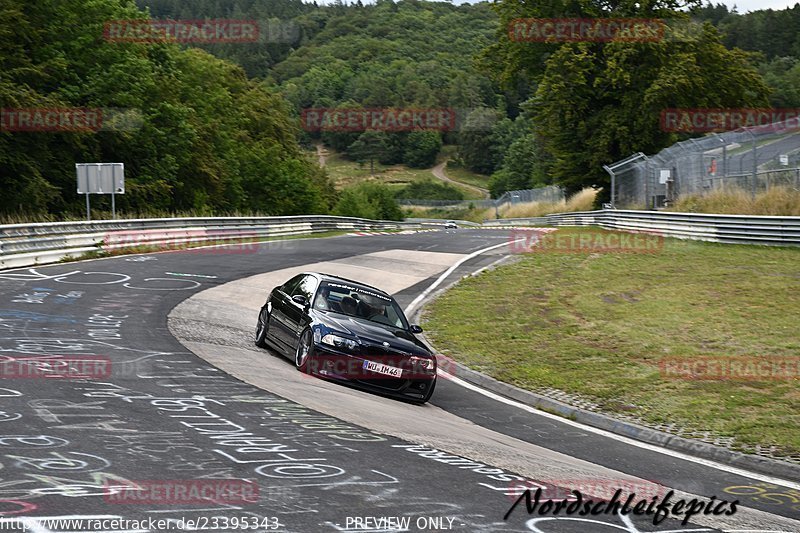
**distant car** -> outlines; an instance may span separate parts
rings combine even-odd
[[[457,229],[459,228],[458,224],[454,221],[450,220],[445,223],[445,229]]]
[[[377,288],[344,278],[315,272],[306,272],[296,276],[271,291],[259,313],[254,343],[261,348],[270,346],[294,362],[297,370],[328,379],[343,380],[370,391],[419,403],[427,402],[435,390],[437,365],[436,358],[414,334],[423,332],[419,325],[410,325],[396,301],[389,295]]]

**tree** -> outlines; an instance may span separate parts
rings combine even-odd
[[[331,199],[327,179],[302,152],[297,142],[297,125],[291,118],[288,103],[269,84],[249,79],[241,67],[199,49],[163,43],[122,43],[102,38],[106,21],[146,19],[148,15],[129,2],[102,0],[64,0],[57,2],[26,2],[22,0],[3,0],[0,9],[0,55],[2,75],[0,82],[0,108],[97,108],[102,118],[96,131],[23,132],[3,130],[0,135],[0,212],[22,215],[82,215],[84,201],[75,194],[75,162],[118,161],[125,162],[127,192],[117,197],[117,209],[147,213],[186,210],[208,213],[255,208],[273,214],[324,213]],[[137,120],[120,121],[121,116]]]
[[[510,141],[512,122],[496,109],[478,108],[468,114],[458,137],[460,142],[459,156],[467,168],[482,174],[491,174],[500,167],[506,149]]]
[[[427,168],[434,165],[438,154],[442,148],[442,143],[441,134],[436,131],[413,131],[408,136],[406,140],[406,147],[404,155],[404,162],[411,167],[422,168]]]
[[[341,216],[348,216],[378,220],[402,220],[402,212],[387,185],[377,183],[364,182],[347,188],[342,191],[338,202],[332,213]]]
[[[659,120],[662,109],[676,107],[697,108],[765,106],[769,88],[751,64],[751,57],[741,51],[725,49],[716,30],[709,23],[690,35],[678,24],[661,39],[647,42],[513,42],[506,33],[499,34],[499,42],[484,51],[484,64],[509,91],[521,85],[536,90],[523,106],[532,118],[532,131],[542,146],[546,175],[572,192],[586,186],[602,185],[608,195],[608,177],[601,167],[636,152],[654,153],[678,140],[675,135],[660,130]],[[505,28],[513,19],[528,17],[660,17],[672,22],[686,22],[686,15],[678,11],[679,1],[668,0],[642,3],[622,2],[600,9],[557,0],[546,4],[501,1],[494,5]]]
[[[382,159],[386,154],[389,148],[389,143],[385,132],[372,130],[367,130],[360,135],[347,149],[348,156],[359,163],[369,161],[370,165],[370,175],[374,176],[374,161]]]

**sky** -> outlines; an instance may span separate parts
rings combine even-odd
[[[781,10],[787,8],[793,7],[796,3],[800,2],[800,0],[711,0],[711,3],[715,5],[719,3],[727,5],[731,10],[735,5],[739,13],[763,9],[768,9]],[[457,4],[468,2],[473,3],[479,0],[452,0]],[[708,0],[703,0],[703,4],[707,4]]]
[[[780,10],[793,7],[797,0],[787,1],[789,0],[744,0],[732,1],[728,0],[722,1],[717,0],[711,3],[715,4],[720,3],[727,5],[731,9],[736,6],[739,13],[763,9],[769,9]]]

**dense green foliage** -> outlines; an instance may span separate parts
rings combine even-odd
[[[303,154],[297,142],[297,127],[283,98],[264,82],[250,81],[240,67],[195,48],[182,48],[176,45],[109,42],[103,38],[104,21],[119,19],[141,19],[146,16],[129,0],[2,0],[0,7],[0,56],[3,74],[0,80],[0,105],[4,108],[123,108],[139,116],[138,126],[125,130],[105,129],[95,132],[0,132],[0,213],[82,213],[84,199],[75,194],[75,162],[125,162],[127,192],[116,199],[119,209],[142,212],[188,210],[214,212],[257,209],[264,213],[289,214],[324,212],[333,198],[323,173]]]
[[[307,108],[450,108],[463,119],[474,109],[495,106],[498,98],[496,87],[486,74],[474,68],[474,57],[491,42],[497,29],[497,19],[487,4],[455,6],[444,2],[432,2],[379,0],[374,4],[334,4],[315,7],[296,0],[246,0],[233,3],[216,0],[194,0],[190,5],[183,0],[137,0],[140,5],[149,7],[154,16],[181,18],[212,17],[253,19],[263,21],[271,17],[281,18],[292,48],[287,50],[286,43],[267,42],[259,45],[221,45],[205,46],[216,54],[236,59],[252,75],[265,77],[278,83],[298,114]],[[419,168],[432,167],[444,140],[460,143],[460,134],[453,132],[314,132],[305,132],[303,143],[310,146],[317,139],[355,161],[367,163],[402,164]],[[482,153],[471,153],[475,159],[483,157]]]
[[[0,213],[81,214],[84,200],[75,194],[75,162],[120,161],[126,164],[127,193],[117,199],[119,209],[144,212],[187,210],[212,213],[238,210],[285,214],[374,209],[390,195],[363,188],[339,200],[325,173],[299,148],[320,141],[359,163],[404,164],[422,169],[434,165],[443,143],[458,145],[455,164],[492,176],[490,187],[494,197],[508,190],[558,183],[571,190],[607,182],[601,166],[638,151],[653,153],[681,138],[659,130],[660,110],[670,107],[800,106],[800,8],[739,14],[722,6],[690,4],[692,17],[708,23],[688,36],[647,43],[538,43],[509,41],[507,22],[526,17],[655,17],[686,22],[683,0],[601,2],[513,2],[508,0],[470,5],[408,0],[318,6],[295,0],[0,0],[0,105],[4,108],[115,108],[133,112],[135,127],[91,132],[0,132]],[[250,19],[260,22],[262,41],[255,43],[196,45],[118,43],[103,39],[103,24],[113,19],[200,18]],[[450,108],[458,112],[455,131],[354,132],[304,131],[298,119],[305,108]],[[443,189],[423,183],[401,193],[441,197]]]
[[[711,22],[722,32],[724,44],[729,48],[739,48],[743,50],[763,52],[767,59],[787,56],[800,57],[800,3],[795,3],[794,7],[781,10],[764,9],[740,15],[734,10],[729,10],[726,5],[718,3],[714,5],[708,3],[691,11],[697,19]]]
[[[724,4],[713,5],[709,3],[692,11],[693,17],[710,22],[718,28],[723,36],[723,41],[728,48],[734,47],[759,54],[759,71],[773,91],[770,97],[770,105],[777,108],[800,107],[800,3],[796,3],[794,8],[776,11],[770,9],[741,14],[729,10]]]
[[[403,215],[388,186],[384,184],[372,182],[362,182],[362,183],[346,188],[341,194],[333,211],[334,215],[358,217],[381,220],[402,220]]]
[[[668,32],[666,38],[652,42],[610,42],[540,43],[511,41],[507,34],[499,34],[497,43],[486,50],[484,58],[498,80],[507,87],[517,88],[521,108],[531,120],[537,149],[523,150],[513,140],[508,146],[528,158],[543,156],[531,166],[530,184],[542,176],[573,191],[588,185],[607,186],[609,178],[601,167],[638,151],[654,153],[680,139],[659,129],[660,110],[676,107],[682,108],[766,106],[769,89],[744,52],[725,48],[717,31],[709,23],[688,35],[681,29]],[[504,25],[517,18],[558,16],[563,17],[628,17],[659,18],[678,23],[687,16],[677,10],[683,2],[663,0],[647,3],[627,2],[579,5],[566,1],[551,2],[546,5],[502,2],[494,4]],[[505,180],[501,173],[494,183]],[[522,128],[519,135],[529,134]],[[503,173],[512,173],[510,166]]]

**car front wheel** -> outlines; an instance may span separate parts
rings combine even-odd
[[[295,367],[302,372],[308,372],[309,366],[309,359],[312,357],[313,353],[312,333],[310,329],[305,329],[301,335],[296,352],[295,359]]]
[[[255,345],[262,348],[267,348],[266,338],[269,327],[269,317],[266,308],[262,308],[259,314],[255,335]]]

